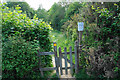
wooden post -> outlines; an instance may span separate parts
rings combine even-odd
[[[65,70],[66,74],[68,74],[67,65],[67,51],[65,46],[64,50],[65,54]]]
[[[62,68],[62,56],[61,47],[59,47],[59,55],[60,65],[60,69],[61,75],[63,75]]]
[[[42,69],[41,71],[42,66],[41,61],[41,56],[39,55],[38,54],[39,58],[39,68],[42,78],[44,76],[43,73]],[[38,52],[39,54],[39,49]]]
[[[82,37],[82,33],[84,29],[84,22],[78,22],[78,26],[79,36],[79,44],[81,44]]]
[[[73,70],[72,59],[72,47],[70,45],[70,64],[71,74],[73,77]]]
[[[78,52],[78,48],[77,50],[78,46],[78,41],[75,41],[75,73],[78,73],[78,68],[79,64],[78,66],[79,62],[78,57],[79,59]]]
[[[79,45],[81,45],[82,37],[82,32],[84,31],[79,31]]]
[[[82,51],[81,52],[82,48],[81,50],[82,46],[81,44],[82,40],[82,35],[83,31],[79,31],[79,45],[77,51],[78,49],[78,56],[81,56],[81,54],[80,54]],[[78,67],[79,68],[81,68],[79,65],[78,63]],[[79,57],[78,59],[78,62],[80,61]]]
[[[53,44],[54,45],[54,49],[55,59],[56,71],[57,76],[59,77],[59,71],[58,66],[58,62],[57,49],[57,45],[55,41]]]
[[[41,65],[42,67],[41,60],[41,55],[40,57],[40,70],[42,78],[44,75],[43,76],[43,71],[41,69],[42,68]]]
[[[79,69],[79,55],[80,51],[79,53],[79,48],[78,41],[76,45],[77,45],[77,72]]]

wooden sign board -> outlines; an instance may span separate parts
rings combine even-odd
[[[84,27],[84,23],[82,22],[78,22],[78,31],[83,31]]]

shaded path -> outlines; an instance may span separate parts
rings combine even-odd
[[[73,75],[70,74],[70,69],[68,69],[68,75],[65,74],[65,70],[63,70],[63,75],[60,75],[60,78],[75,78],[71,76]],[[62,57],[62,67],[65,67],[65,61]],[[55,68],[55,60],[53,55],[52,58],[53,65]],[[70,67],[70,65],[67,61],[68,67]],[[53,72],[54,73],[56,73],[55,69]],[[60,73],[60,67],[59,69],[59,75]]]
[[[71,40],[67,39],[63,33],[59,31],[54,31],[50,32],[50,36],[52,38],[49,40],[56,42],[57,43],[57,47],[59,47],[60,45],[61,49],[64,49],[64,47],[74,46],[74,42]],[[68,75],[65,74],[65,70],[63,70],[63,75],[60,75],[60,78],[72,78],[71,74],[70,73],[70,69],[68,69]],[[52,58],[53,65],[55,68],[55,59],[53,55]],[[65,61],[62,57],[62,67],[65,67]],[[56,74],[56,70],[54,70],[52,74]],[[70,65],[67,61],[68,67],[70,67]],[[59,75],[60,73],[60,68],[59,70]]]

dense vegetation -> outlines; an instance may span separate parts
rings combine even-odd
[[[29,18],[33,18],[35,13],[35,10],[31,8],[30,7],[28,3],[24,2],[7,2],[6,6],[10,8],[12,10],[14,10],[17,5],[19,5],[21,7],[22,13],[26,13]]]
[[[2,7],[1,9],[2,6],[0,2],[0,79],[2,79],[2,24],[1,26],[2,22],[2,18],[1,20],[2,17],[1,13]]]
[[[51,49],[51,43],[49,39],[49,31],[52,29],[49,24],[40,19],[37,18],[35,14],[33,18],[34,19],[30,19],[26,14],[21,14],[22,10],[19,9],[22,8],[18,6],[14,8],[16,9],[12,11],[9,8],[4,5],[3,6],[2,12],[3,10],[2,19],[2,27],[3,25],[2,32],[2,40],[3,44],[2,57],[2,66],[3,64],[2,70],[3,74],[2,75],[3,78],[40,78],[39,68],[38,61],[38,55],[37,57],[38,52],[37,52],[38,50],[42,52],[43,51],[50,51]],[[51,61],[51,56],[43,56],[42,59],[42,66],[44,67],[48,66],[52,66]]]
[[[94,60],[90,60],[85,59],[84,53],[81,53],[81,58],[80,56],[81,62],[80,60],[80,65],[82,65],[84,70],[87,74],[87,75],[92,76],[95,78],[117,78],[119,77],[120,67],[120,63],[119,56],[120,58],[119,51],[119,46],[118,41],[119,43],[119,39],[120,33],[119,35],[120,27],[120,7],[120,3],[103,3],[105,4],[97,3],[78,3],[77,2],[68,4],[60,3],[58,4],[61,5],[65,8],[64,18],[61,21],[65,22],[63,24],[62,22],[61,31],[65,34],[67,35],[65,36],[73,41],[77,40],[78,36],[77,25],[78,22],[84,22],[85,26],[84,26],[85,28],[83,34],[83,39],[82,44],[87,47],[83,49],[88,52],[88,53],[94,57]],[[82,73],[86,75],[84,72]],[[59,30],[60,29],[56,28],[57,29]],[[51,17],[50,19],[52,19]],[[57,27],[59,27],[58,25]]]
[[[87,72],[89,76],[93,76],[97,78],[100,77],[98,78],[111,77],[109,78],[119,77],[120,67],[120,63],[119,56],[120,58],[119,51],[119,46],[118,41],[119,43],[119,39],[120,33],[119,35],[120,27],[120,21],[119,23],[120,17],[120,3],[104,3],[104,5],[103,5],[99,3],[82,3],[79,5],[85,5],[81,7],[79,13],[77,14],[73,14],[75,15],[70,17],[72,18],[66,22],[65,23],[62,27],[64,32],[65,32],[67,36],[72,37],[70,38],[74,41],[76,40],[78,35],[77,34],[77,22],[79,21],[83,21],[85,25],[85,29],[83,33],[83,39],[82,44],[88,47],[84,49],[89,52],[95,59],[93,61],[89,61],[89,65],[87,65],[87,62],[82,57],[86,58],[83,56],[82,55],[85,53],[82,53],[81,58],[82,62],[81,64],[82,66],[84,61],[84,66],[82,67],[86,66],[86,72]],[[114,5],[114,6],[107,8],[110,5]],[[71,4],[72,5],[71,3],[69,6],[69,8]],[[89,51],[88,49],[89,47]],[[95,16],[92,16],[93,15]],[[90,46],[87,46],[88,45]]]
[[[83,66],[83,69],[75,76],[78,78],[111,78],[119,78],[120,70],[120,54],[119,50],[120,22],[120,2],[113,3],[107,2],[106,2],[102,4],[99,2],[91,2],[87,3],[83,2],[81,3],[77,2],[69,3],[60,2],[58,3],[54,3],[51,8],[47,11],[41,6],[36,10],[33,10],[26,2],[20,3],[19,2],[13,3],[9,2],[4,6],[3,7],[3,17],[2,21],[3,21],[2,25],[4,26],[3,29],[3,62],[3,72],[7,72],[2,75],[5,77],[30,77],[24,74],[25,70],[29,75],[32,71],[31,77],[35,78],[34,77],[33,74],[36,74],[34,70],[38,67],[37,64],[37,57],[35,57],[37,53],[38,49],[42,51],[50,51],[51,49],[51,45],[49,37],[53,40],[57,42],[58,46],[62,47],[62,49],[65,47],[74,46],[74,41],[78,39],[77,23],[80,22],[84,22],[84,27],[82,43],[86,47],[82,49],[86,51],[92,56],[93,56],[94,60],[90,60],[92,59],[83,55],[86,53],[81,53],[80,62],[79,64]],[[45,57],[47,58],[43,57],[43,64],[47,66],[51,66],[51,59],[50,55]],[[49,34],[51,27],[52,27],[54,31]],[[12,72],[15,74],[5,75]],[[24,62],[23,59],[24,59],[27,58],[28,60]],[[20,70],[21,72],[22,73],[16,75]],[[24,67],[19,66],[24,64]],[[23,53],[24,54],[20,55],[19,54]],[[12,63],[10,64],[8,66],[8,63]],[[20,7],[18,6],[16,5],[20,5]],[[7,55],[5,54],[9,54],[9,56]],[[29,60],[33,60],[29,62]]]

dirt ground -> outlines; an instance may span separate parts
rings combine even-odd
[[[70,69],[68,69],[68,75],[65,74],[65,70],[63,70],[63,75],[60,75],[60,78],[75,78],[71,76],[73,75],[70,74]],[[62,57],[62,67],[65,67],[65,61]],[[53,55],[52,60],[54,66],[55,68],[55,59]],[[68,67],[70,67],[70,65],[71,64],[67,63]],[[60,73],[60,67],[59,69],[59,75]],[[53,73],[56,73],[55,69]]]

